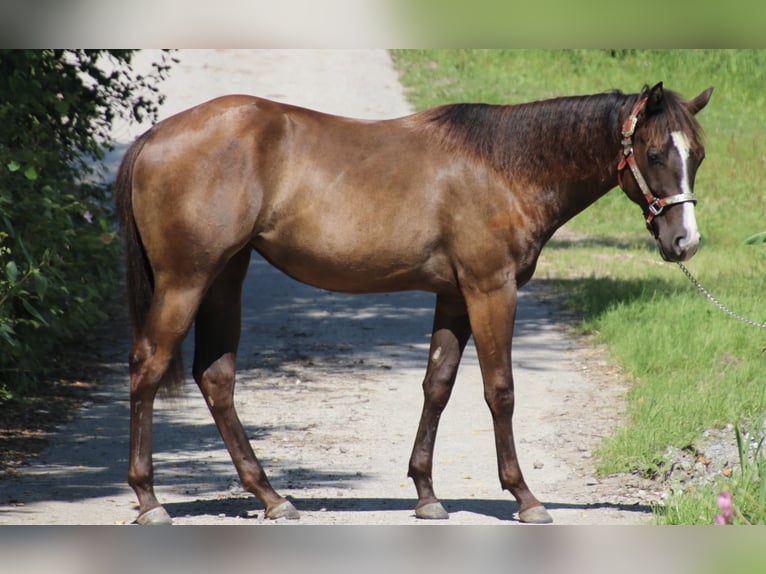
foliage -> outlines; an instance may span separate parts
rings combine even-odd
[[[118,277],[118,250],[108,189],[87,181],[93,166],[109,145],[111,123],[119,116],[137,120],[155,117],[162,98],[156,83],[165,76],[172,60],[167,53],[148,76],[138,75],[131,66],[133,50],[1,50],[0,55],[0,343],[0,400],[17,396],[46,370],[50,353],[62,343],[88,331],[98,321],[104,319],[103,304],[113,291]]]
[[[766,244],[766,232],[759,232],[745,239],[745,244]]]

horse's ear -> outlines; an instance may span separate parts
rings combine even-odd
[[[659,82],[648,91],[647,96],[646,111],[647,115],[651,115],[657,112],[661,109],[664,98],[663,82]]]
[[[687,107],[692,114],[697,114],[701,110],[707,105],[709,101],[713,91],[713,87],[710,87],[701,93],[695,98],[686,103]]]

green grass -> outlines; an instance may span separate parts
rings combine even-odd
[[[601,473],[637,471],[651,475],[662,463],[662,455],[668,445],[683,447],[695,440],[704,429],[762,419],[766,410],[766,332],[728,318],[697,291],[675,265],[662,262],[644,225],[640,210],[616,189],[569,223],[570,239],[554,239],[544,250],[535,280],[559,291],[566,307],[581,317],[578,329],[605,344],[612,359],[624,369],[630,382],[626,425],[609,438],[597,454]],[[697,256],[687,265],[716,297],[740,314],[766,323],[764,292],[766,273],[766,244],[744,245],[745,239],[766,229],[766,194],[762,189],[766,166],[762,120],[766,115],[766,51],[518,50],[412,50],[392,53],[411,101],[417,109],[454,101],[513,103],[563,95],[599,92],[615,88],[631,93],[658,81],[690,98],[709,86],[716,87],[709,106],[698,115],[706,134],[707,159],[699,171],[695,187],[698,197],[697,216],[704,242]]]

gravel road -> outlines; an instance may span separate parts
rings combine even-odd
[[[432,295],[418,293],[348,296],[319,291],[288,279],[254,254],[246,284],[236,400],[239,414],[276,489],[293,500],[303,516],[298,524],[435,524],[414,518],[415,489],[405,472],[422,404],[421,391],[434,300]],[[534,283],[521,297],[514,351],[517,404],[515,422],[518,451],[528,484],[550,511],[556,524],[640,524],[652,521],[648,503],[656,496],[629,477],[594,478],[591,452],[620,420],[622,391],[619,375],[607,367],[598,350],[586,347],[557,323],[556,309],[536,295]],[[126,340],[79,416],[58,433],[38,459],[13,478],[0,482],[0,524],[129,524],[136,517],[135,496],[126,483],[128,442],[128,389]],[[160,116],[164,117],[224,93],[249,93],[339,114],[373,119],[404,115],[410,110],[386,50],[301,51],[297,50],[182,50],[171,77],[161,88],[168,94]],[[158,401],[155,418],[155,469],[157,494],[177,524],[276,524],[264,519],[260,503],[241,489],[235,471],[196,387],[189,381],[185,396],[175,401]],[[451,402],[442,418],[434,465],[435,487],[451,518],[438,524],[516,524],[516,504],[498,483],[490,414],[483,400],[478,364],[473,347],[469,343]],[[144,126],[118,127],[118,146],[110,165]]]

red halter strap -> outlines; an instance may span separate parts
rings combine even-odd
[[[635,180],[646,200],[648,213],[646,219],[646,223],[649,227],[652,220],[663,212],[664,208],[670,205],[691,201],[696,203],[696,196],[692,193],[683,193],[663,198],[656,197],[651,191],[636,163],[633,151],[633,137],[639,115],[646,105],[647,97],[642,97],[636,102],[622,127],[622,138],[623,154],[617,168],[618,184],[624,190],[622,174],[626,166],[630,168]]]

